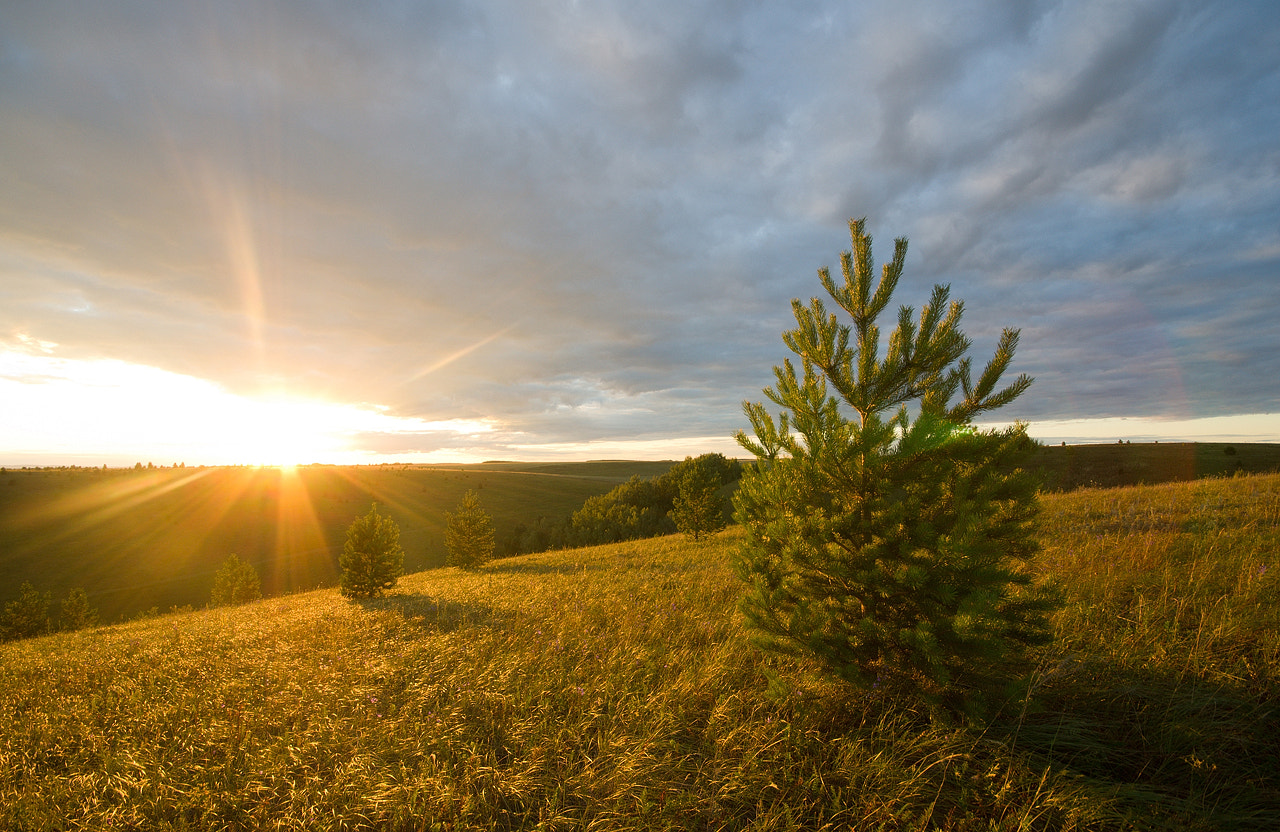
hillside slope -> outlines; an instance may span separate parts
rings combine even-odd
[[[353,604],[331,589],[270,599],[241,608],[204,611],[0,645],[0,828],[297,829],[727,828],[1058,829],[1268,829],[1280,812],[1280,699],[1280,475],[1083,492],[1045,498],[1043,571],[1063,585],[1068,603],[1058,619],[1059,641],[1040,657],[1036,700],[981,734],[924,725],[908,706],[822,682],[805,662],[766,658],[750,647],[734,606],[740,589],[729,567],[735,530],[696,545],[674,537],[501,560],[472,575],[449,568],[409,575],[389,598]]]
[[[501,541],[517,524],[566,518],[589,497],[604,493],[636,472],[665,471],[671,463],[600,463],[555,466],[503,464],[464,466],[400,466],[122,470],[97,469],[8,471],[0,475],[0,603],[15,598],[24,580],[61,598],[73,586],[85,587],[106,621],[156,606],[206,605],[217,566],[232,552],[256,566],[266,595],[335,584],[345,529],[375,501],[399,524],[407,572],[444,564],[444,514],[455,509],[466,490],[477,490]]]

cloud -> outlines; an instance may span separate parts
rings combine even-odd
[[[792,4],[381,4],[358,10],[339,4],[64,4],[55,1],[0,10],[0,331],[56,342],[66,359],[115,360],[208,380],[239,396],[285,395],[382,404],[404,419],[494,419],[526,445],[730,435],[781,359],[790,298],[817,294],[816,268],[837,265],[849,217],[867,216],[882,259],[897,235],[912,239],[900,302],[919,306],[934,281],[952,283],[978,347],[989,349],[1004,325],[1024,330],[1016,368],[1039,379],[1013,414],[1043,418],[1218,416],[1278,409],[1277,338],[1265,314],[1279,305],[1280,154],[1271,140],[1280,119],[1280,15],[1262,2],[1206,10],[1187,2],[915,2],[864,10],[817,0]]]

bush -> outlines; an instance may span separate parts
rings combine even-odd
[[[682,481],[691,471],[696,470],[699,477],[714,478],[719,487],[737,480],[741,475],[741,464],[717,453],[685,458],[660,476],[647,479],[636,476],[605,494],[589,498],[571,518],[569,537],[574,544],[582,546],[602,544],[657,536],[678,530],[673,512]]]
[[[20,595],[18,599],[6,603],[0,621],[0,640],[13,640],[34,637],[51,632],[52,626],[49,616],[49,609],[52,600],[49,592],[38,592],[30,582],[23,582],[20,587]]]
[[[60,625],[61,629],[70,631],[95,627],[98,623],[98,614],[96,609],[90,607],[86,591],[82,588],[77,587],[70,590],[66,598],[61,601],[61,614]]]
[[[835,675],[855,685],[921,700],[933,716],[981,715],[991,700],[1016,695],[1026,647],[1048,641],[1053,594],[1034,588],[1024,563],[1039,549],[1033,536],[1037,483],[1018,466],[1036,447],[1021,426],[986,433],[972,427],[973,417],[1011,402],[1031,385],[1026,375],[996,393],[996,384],[1012,360],[1019,333],[1005,329],[993,358],[975,384],[970,377],[969,342],[959,328],[963,304],[948,302],[949,288],[937,285],[918,319],[904,306],[882,357],[876,320],[888,305],[905,261],[906,239],[898,239],[893,260],[872,292],[871,240],[860,221],[850,222],[853,251],[841,255],[845,283],[837,287],[826,268],[819,272],[823,287],[853,322],[841,325],[818,298],[792,304],[797,326],[782,337],[801,362],[799,372],[789,359],[775,369],[776,386],[763,392],[783,410],[776,423],[761,403],[743,405],[756,436],[738,435],[739,442],[758,457],[734,496],[737,515],[747,534],[734,566],[749,586],[741,607],[761,647],[813,654]]]
[[[726,527],[725,504],[719,493],[722,479],[711,466],[690,466],[683,472],[670,515],[678,530],[696,540],[716,533]]]
[[[673,530],[665,518],[671,507],[671,494],[665,493],[664,483],[658,478],[634,477],[603,495],[589,497],[571,519],[571,541],[580,546],[604,544],[659,535]]]
[[[445,542],[448,553],[448,565],[471,569],[482,565],[492,559],[495,547],[494,532],[490,516],[482,509],[477,492],[467,491],[456,512],[446,514]]]
[[[341,588],[343,595],[350,597],[374,597],[393,587],[403,571],[404,554],[399,542],[399,527],[390,517],[379,516],[375,502],[368,514],[355,520],[348,529],[347,536],[340,562],[342,571]]]
[[[261,599],[259,576],[252,564],[240,560],[237,554],[232,553],[224,562],[215,576],[211,596],[211,606],[238,605]]]

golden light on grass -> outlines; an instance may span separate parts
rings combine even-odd
[[[1280,477],[1275,474],[1119,489],[1092,489],[1044,497],[1042,575],[1061,584],[1068,604],[1057,618],[1058,641],[1037,657],[1032,704],[980,732],[927,724],[883,692],[845,689],[821,677],[806,659],[768,656],[751,648],[736,606],[742,587],[731,566],[739,529],[696,543],[676,536],[499,560],[475,572],[445,569],[406,575],[390,596],[357,605],[328,590],[0,645],[0,828],[168,828],[189,817],[188,828],[417,829],[425,818],[453,829],[948,829],[953,830],[1264,829],[1279,806],[1274,694],[1280,647],[1276,554],[1280,522]],[[282,504],[297,499],[288,469],[243,469],[250,499],[278,487]],[[326,468],[296,472],[314,496],[342,481]]]

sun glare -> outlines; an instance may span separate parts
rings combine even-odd
[[[136,461],[163,464],[239,464],[285,466],[318,462],[355,463],[372,461],[360,444],[371,437],[395,435],[401,437],[434,433],[481,434],[493,430],[486,422],[456,420],[441,422],[395,416],[378,407],[348,405],[286,397],[252,398],[236,395],[210,381],[116,360],[72,360],[51,355],[53,345],[44,345],[38,350],[0,350],[0,396],[7,404],[0,412],[0,435],[4,440],[3,454],[69,458],[99,457],[119,465]]]

